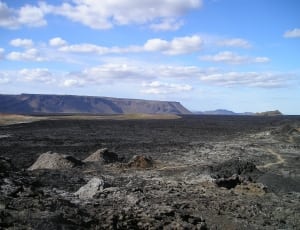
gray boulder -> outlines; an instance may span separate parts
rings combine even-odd
[[[77,195],[80,199],[91,199],[97,194],[102,191],[103,191],[104,183],[104,182],[102,179],[94,177],[85,185],[81,187],[78,191],[73,194]]]

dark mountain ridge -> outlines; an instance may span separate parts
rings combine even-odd
[[[132,114],[136,113],[157,114],[191,114],[191,112],[184,107],[178,102],[162,101],[131,99],[126,99],[106,97],[88,96],[62,95],[27,94],[13,95],[0,95],[0,113],[27,114],[43,114],[41,113],[50,114],[68,113],[70,114],[74,113],[99,114]]]

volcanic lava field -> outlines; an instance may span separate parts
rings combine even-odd
[[[0,229],[7,229],[300,229],[300,116],[201,116],[192,115],[169,119],[87,119],[83,118],[45,119],[28,123],[19,123],[0,126]]]

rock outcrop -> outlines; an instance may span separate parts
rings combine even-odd
[[[86,185],[82,186],[78,191],[73,194],[77,195],[80,199],[90,199],[94,197],[97,194],[103,190],[104,185],[104,181],[102,179],[95,177],[90,180],[89,181]]]
[[[128,164],[129,167],[138,168],[144,169],[145,168],[149,168],[153,167],[154,163],[153,159],[151,157],[140,155],[137,155],[133,156],[133,157]]]
[[[102,148],[104,149],[100,149],[90,155],[90,156],[83,160],[85,162],[101,162],[105,164],[110,163],[114,163],[120,161],[119,157],[116,153],[112,152],[111,152],[106,148]]]

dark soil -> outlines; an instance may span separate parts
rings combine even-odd
[[[300,225],[300,171],[299,167],[300,147],[298,132],[300,125],[300,116],[261,117],[249,116],[186,116],[180,119],[168,120],[47,120],[24,124],[18,124],[0,127],[0,228],[9,229],[297,229]],[[80,164],[74,168],[58,170],[41,169],[31,171],[27,170],[38,158],[41,154],[49,151],[69,155],[77,159]],[[79,199],[74,193],[94,177],[103,179],[105,186],[95,193],[92,199],[86,200]],[[82,161],[99,149],[107,148],[108,158],[113,156],[113,160],[86,163]],[[265,167],[264,166],[277,160],[268,150],[270,148],[284,158],[285,162]],[[133,165],[132,157],[137,155],[141,160]],[[145,159],[151,159],[151,164],[146,167],[137,167],[147,163]]]

